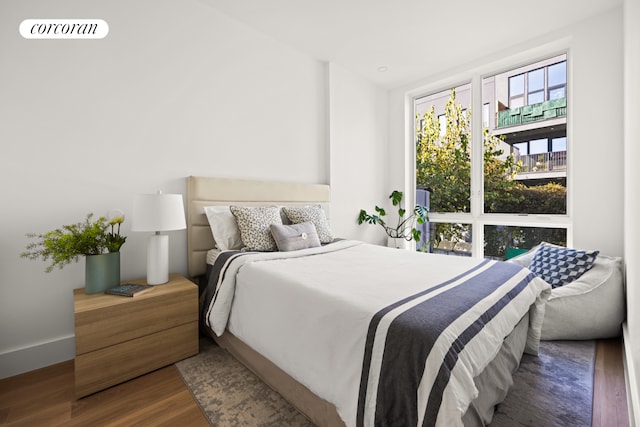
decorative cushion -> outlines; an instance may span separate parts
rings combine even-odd
[[[597,251],[581,251],[566,248],[547,245],[541,245],[536,252],[529,267],[530,270],[542,278],[554,288],[568,284],[575,280],[591,268],[599,252]]]
[[[291,222],[293,224],[297,224],[305,222],[312,222],[316,229],[319,239],[321,243],[329,243],[333,241],[333,236],[323,208],[319,205],[309,205],[311,206],[297,207],[283,207],[284,212]]]
[[[312,222],[299,223],[299,224],[288,225],[270,224],[271,232],[279,251],[290,251],[316,247],[321,245],[315,226]]]
[[[270,228],[271,224],[278,224],[282,225],[282,220],[280,216],[280,209],[277,207],[248,207],[230,206],[231,213],[235,216],[245,250],[260,251],[273,251],[277,250],[276,244],[271,234]]]
[[[229,206],[208,206],[203,208],[207,217],[217,248],[222,251],[231,250],[237,250],[241,249],[243,245],[236,219],[232,213]]]

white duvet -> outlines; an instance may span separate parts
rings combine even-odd
[[[218,286],[215,302],[208,309],[205,322],[219,336],[227,329],[237,337],[270,360],[318,396],[334,404],[347,426],[355,426],[366,334],[373,314],[404,297],[441,283],[478,265],[482,260],[420,253],[393,249],[346,240],[322,247],[286,253],[263,253],[239,256]],[[531,313],[529,350],[536,352],[545,301],[550,287],[540,279],[519,301],[511,316],[514,320],[495,322],[491,344],[468,345],[472,363],[464,368],[467,379],[459,382],[461,389],[448,390],[447,394],[453,393],[452,413],[439,416],[437,425],[461,425],[460,417],[477,394],[472,379],[481,372],[497,353],[500,344],[524,313]]]

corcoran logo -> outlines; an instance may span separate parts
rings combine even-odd
[[[24,38],[31,39],[102,39],[109,33],[109,25],[103,19],[26,19],[20,24],[19,29],[20,33]]]

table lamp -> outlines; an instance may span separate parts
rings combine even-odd
[[[182,194],[165,194],[159,192],[155,194],[139,194],[134,197],[132,213],[132,231],[156,233],[148,238],[147,261],[147,283],[153,285],[163,284],[169,282],[169,244],[168,235],[159,234],[163,231],[178,230],[186,228]]]

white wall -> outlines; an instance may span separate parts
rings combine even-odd
[[[379,226],[364,224],[357,227],[357,219],[360,208],[372,212],[376,204],[383,206],[389,193],[385,190],[388,176],[386,127],[387,121],[387,97],[385,91],[361,79],[335,64],[329,64],[330,110],[329,114],[331,182],[332,188],[339,188],[340,192],[333,192],[331,209],[332,227],[337,236],[382,244],[386,244],[386,236]]]
[[[413,147],[411,136],[412,129],[405,116],[408,93],[415,93],[420,90],[440,90],[469,81],[472,75],[478,76],[503,71],[505,67],[533,62],[569,49],[570,75],[568,124],[570,140],[570,210],[573,222],[573,246],[583,248],[598,248],[604,255],[623,256],[623,138],[622,103],[623,97],[622,68],[622,8],[616,8],[593,19],[500,52],[477,63],[467,64],[445,73],[390,91],[390,135],[396,135],[395,141],[405,134],[404,151],[398,148],[390,157],[390,181],[395,185],[404,185],[408,189],[415,184],[405,178],[414,165],[408,152]]]
[[[640,223],[637,216],[640,209],[640,170],[636,159],[640,158],[640,94],[640,83],[637,78],[640,74],[640,28],[637,24],[640,19],[640,2],[636,0],[624,0],[624,83],[625,87],[624,104],[624,140],[625,197],[624,220],[625,235],[624,243],[626,267],[628,316],[625,328],[625,345],[626,365],[628,376],[628,388],[633,419],[631,425],[640,426],[640,314],[638,309],[640,305]]]
[[[577,26],[572,33],[571,47],[572,53],[573,104],[569,106],[571,113],[572,143],[571,150],[573,172],[572,181],[574,196],[572,210],[575,247],[598,248],[602,253],[614,256],[622,256],[624,239],[623,212],[624,173],[623,164],[623,101],[624,97],[623,70],[622,8]]]
[[[328,70],[323,63],[284,46],[228,18],[197,0],[163,1],[6,0],[0,3],[0,142],[0,192],[4,197],[0,226],[0,378],[74,357],[72,289],[83,286],[84,262],[45,275],[45,263],[20,259],[18,255],[28,242],[24,233],[48,231],[61,225],[81,221],[87,213],[105,214],[111,208],[122,208],[129,215],[134,194],[157,191],[185,193],[185,176],[202,175],[329,183]],[[110,34],[103,40],[24,40],[17,31],[23,18],[55,18],[101,18],[110,25]],[[123,231],[129,237],[122,249],[122,279],[145,276],[146,234],[130,232],[130,221],[125,221]],[[333,97],[346,99],[348,120],[354,115],[352,97],[374,102],[360,130],[364,131],[382,116],[380,93],[366,84],[343,97],[342,76],[337,76]],[[340,111],[332,114],[335,123],[341,123],[335,132],[334,152],[350,156],[361,150],[349,128]],[[170,232],[171,270],[186,274],[186,232]],[[340,232],[357,235],[358,226],[350,222],[355,206],[339,205],[332,214]],[[372,170],[385,169],[379,157],[368,155],[360,166],[363,174],[370,178]],[[346,184],[344,168],[354,164],[340,160],[330,171],[337,184]],[[344,191],[334,187],[333,196],[337,203],[349,198],[355,186],[348,185]],[[376,151],[383,143],[378,131],[369,129]],[[352,85],[361,85],[357,78],[344,76]],[[374,203],[361,196],[355,205]],[[336,214],[348,216],[349,221],[337,221]]]

